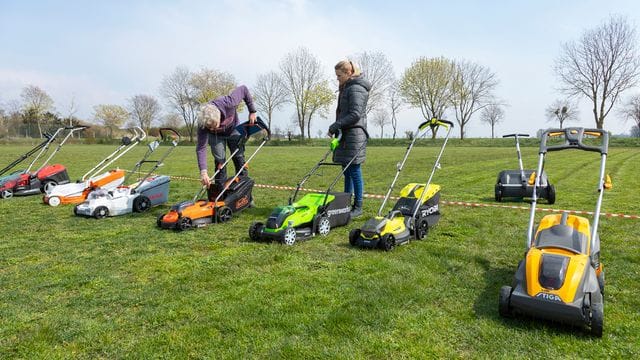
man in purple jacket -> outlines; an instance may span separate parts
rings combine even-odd
[[[223,184],[227,177],[226,170],[223,166],[226,156],[226,145],[232,153],[239,148],[237,153],[232,157],[236,173],[242,169],[246,176],[246,169],[243,169],[245,163],[244,156],[244,148],[240,143],[240,135],[236,129],[238,122],[237,106],[244,100],[249,112],[249,121],[252,126],[256,119],[256,112],[252,98],[246,86],[242,85],[235,89],[228,95],[219,97],[202,105],[200,111],[198,124],[196,154],[200,173],[200,178],[203,185],[210,186],[210,180],[207,167],[207,157],[206,152],[207,142],[211,147],[211,151],[214,157],[216,169],[221,169],[215,177],[216,184]]]

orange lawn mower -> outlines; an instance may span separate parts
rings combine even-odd
[[[241,134],[240,145],[216,171],[211,178],[212,183],[210,187],[203,186],[192,200],[184,201],[172,206],[168,213],[160,215],[157,219],[157,226],[163,229],[186,230],[205,226],[214,223],[223,223],[228,221],[232,218],[233,214],[253,205],[252,191],[255,181],[249,177],[242,174],[250,162],[270,138],[270,130],[259,116],[253,126],[248,123],[241,124],[237,128]],[[221,184],[215,184],[215,177],[221,169],[225,167],[237,152],[244,148],[244,144],[252,134],[263,131],[266,133],[260,145],[246,161],[243,167],[230,179]],[[200,199],[206,190],[208,194],[208,199]]]

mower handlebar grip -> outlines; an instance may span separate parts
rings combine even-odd
[[[548,129],[542,134],[539,153],[545,153],[549,151],[558,151],[568,149],[577,149],[586,151],[597,152],[604,154],[608,153],[609,134],[606,130],[577,127],[570,127],[572,128],[556,129]],[[593,145],[587,145],[583,143],[584,135],[594,136],[601,138],[601,142],[599,146]],[[563,134],[565,138],[564,144],[554,145],[547,146],[547,141],[549,138],[562,136]]]
[[[442,119],[438,119],[434,117],[434,118],[431,119],[420,124],[418,128],[419,131],[425,130],[427,126],[433,128],[441,126],[449,127],[453,128],[454,124],[450,121]]]
[[[89,128],[89,126],[83,125],[78,125],[74,126],[65,126],[66,131],[67,130],[71,130],[74,131],[83,130]]]
[[[504,138],[511,137],[528,137],[531,135],[527,134],[523,134],[513,133],[514,134],[509,134],[501,136]]]
[[[180,135],[175,129],[166,127],[167,128],[160,128],[159,131],[160,135],[162,140],[166,140],[167,136],[166,137],[165,133],[171,133],[176,136],[178,142],[180,141],[181,137]]]

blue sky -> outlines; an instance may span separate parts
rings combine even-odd
[[[612,14],[626,15],[633,26],[639,26],[640,1],[603,1],[377,1],[234,0],[230,1],[44,1],[0,0],[0,105],[18,99],[22,88],[30,84],[39,86],[51,95],[59,112],[64,115],[74,97],[80,117],[91,118],[93,105],[108,103],[124,105],[129,97],[138,94],[147,94],[159,97],[160,81],[178,66],[186,66],[192,70],[207,67],[231,73],[240,82],[252,87],[258,74],[277,69],[280,61],[286,54],[301,46],[307,47],[325,66],[327,79],[333,81],[333,64],[349,55],[365,51],[382,52],[390,59],[398,76],[419,57],[443,57],[474,61],[491,69],[501,81],[495,94],[508,104],[505,121],[497,127],[497,134],[517,131],[534,134],[537,129],[551,126],[544,117],[544,109],[559,96],[552,66],[563,42],[578,39],[582,32],[598,25]],[[407,109],[400,114],[401,130],[414,129],[420,121],[419,110]],[[604,126],[615,133],[628,132],[633,123],[624,123],[618,113],[611,113]],[[468,126],[467,137],[490,136],[490,129],[476,118]],[[588,102],[581,101],[579,126],[595,126]],[[277,114],[276,124],[284,128],[291,121],[292,109],[285,109]],[[315,120],[313,134],[328,127],[329,120]],[[640,86],[627,94],[640,92]]]

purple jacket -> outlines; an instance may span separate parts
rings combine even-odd
[[[220,126],[214,131],[210,131],[205,128],[198,127],[197,132],[197,141],[196,150],[198,165],[200,170],[207,170],[207,165],[206,156],[208,139],[210,134],[214,134],[228,137],[239,123],[237,108],[243,100],[251,114],[256,112],[250,92],[246,86],[242,85],[233,90],[229,95],[219,97],[209,102],[217,107],[220,111],[221,115]]]

